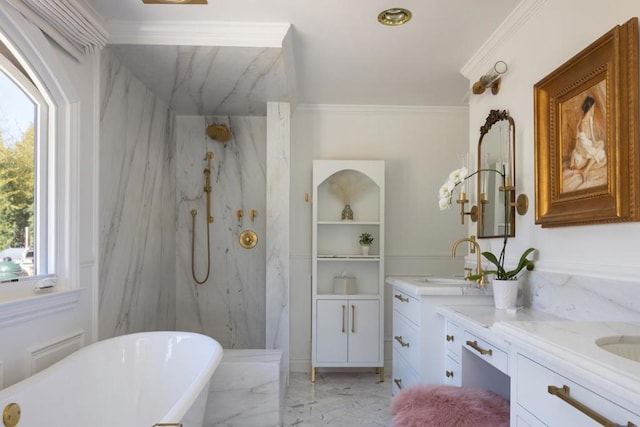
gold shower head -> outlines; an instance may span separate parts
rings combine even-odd
[[[213,124],[208,126],[206,132],[209,137],[214,140],[220,142],[228,142],[231,138],[231,132],[226,124]]]

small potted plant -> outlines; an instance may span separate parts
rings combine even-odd
[[[362,253],[362,255],[369,255],[370,246],[371,246],[374,240],[370,233],[365,232],[360,234],[359,241],[361,247]]]
[[[496,275],[492,282],[495,308],[504,309],[516,308],[517,295],[519,284],[519,274],[523,269],[530,270],[534,270],[534,263],[526,257],[536,249],[529,248],[521,255],[517,267],[507,271],[504,266],[505,256],[504,256],[506,247],[507,239],[505,238],[502,250],[499,258],[492,253],[488,251],[481,253],[487,260],[495,266],[495,270],[488,270],[483,272],[483,275]],[[469,277],[470,280],[482,279],[480,275],[474,275]]]

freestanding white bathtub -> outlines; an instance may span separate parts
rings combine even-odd
[[[48,368],[12,386],[0,391],[0,412],[11,403],[17,403],[22,411],[18,427],[115,427],[151,427],[157,424],[191,427],[202,427],[211,376],[222,359],[223,350],[219,343],[207,336],[184,332],[149,332],[126,335],[98,342],[81,349]]]

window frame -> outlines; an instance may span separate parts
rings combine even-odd
[[[55,247],[55,225],[51,220],[55,208],[54,197],[50,197],[55,192],[55,164],[50,153],[55,151],[50,136],[55,134],[53,127],[54,120],[50,119],[50,112],[55,111],[50,106],[45,94],[19,69],[5,56],[0,53],[0,71],[20,89],[35,105],[34,128],[34,222],[35,229],[34,242],[34,264],[36,275],[17,278],[20,281],[55,274],[55,259],[54,252],[48,249]]]

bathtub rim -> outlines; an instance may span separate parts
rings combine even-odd
[[[19,393],[33,384],[35,384],[51,370],[73,364],[76,359],[80,358],[86,353],[95,351],[100,347],[112,345],[113,341],[132,340],[152,336],[191,337],[201,341],[211,348],[211,354],[199,365],[204,368],[195,377],[182,391],[182,393],[173,404],[161,415],[161,419],[153,422],[162,423],[180,422],[200,393],[209,382],[213,373],[221,362],[224,350],[217,340],[200,333],[181,331],[149,331],[121,335],[109,338],[89,344],[42,370],[18,382],[0,390],[0,398],[9,397],[15,393]]]

